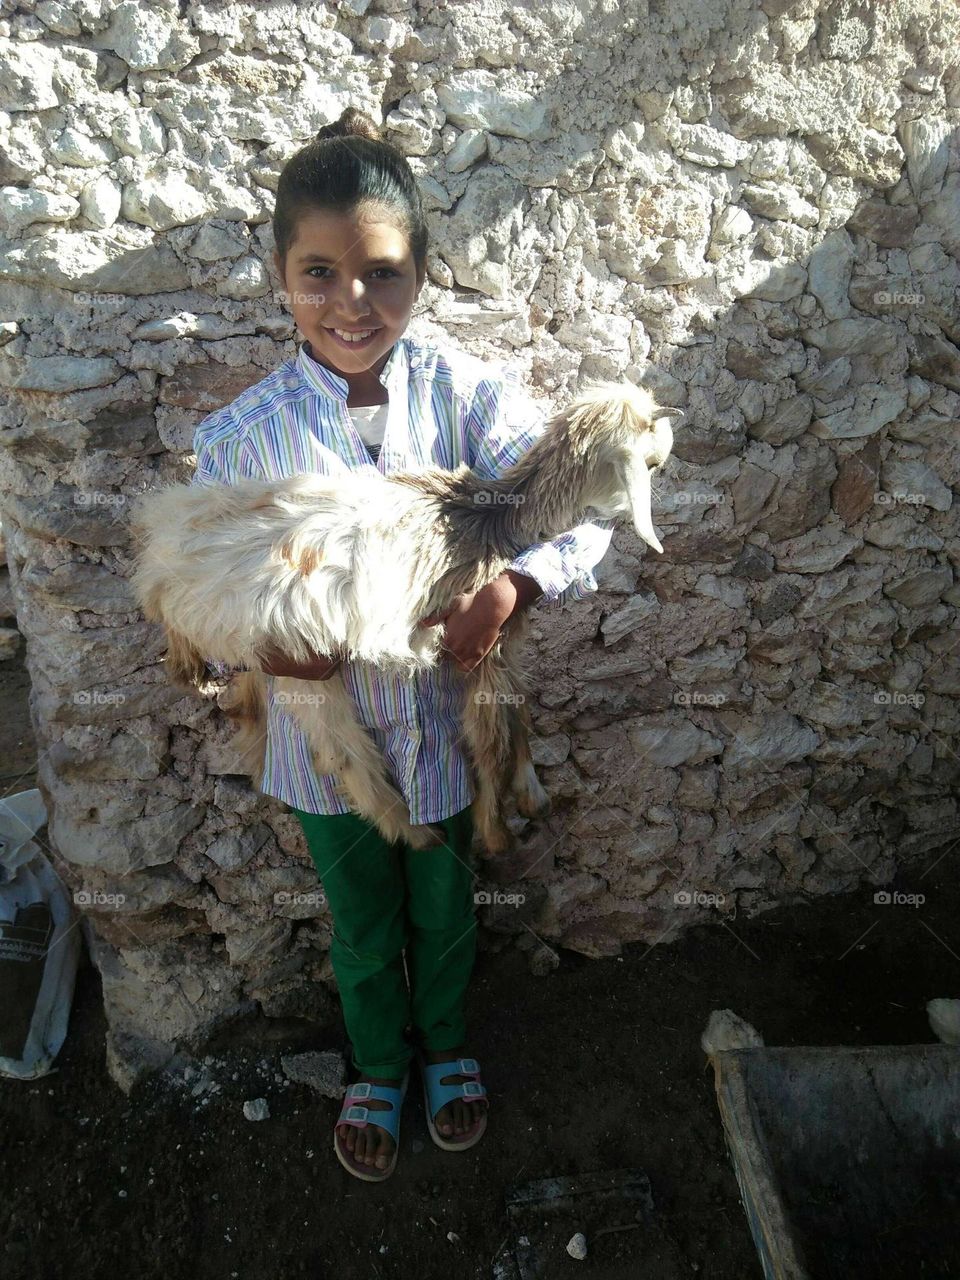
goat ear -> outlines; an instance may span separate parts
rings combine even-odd
[[[182,634],[175,630],[167,628],[168,647],[165,665],[165,670],[174,684],[192,691],[210,679],[203,656]]]
[[[662,465],[670,454],[673,448],[674,436],[673,429],[669,418],[679,411],[673,410],[659,414],[656,419],[652,422],[646,437],[644,452],[648,466],[653,467]]]
[[[663,548],[654,530],[652,519],[652,494],[650,476],[645,460],[641,457],[636,457],[630,470],[628,490],[633,524],[639,536],[658,553],[663,553]]]

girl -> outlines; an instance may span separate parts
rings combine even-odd
[[[430,1136],[444,1150],[463,1151],[485,1132],[488,1103],[477,1060],[467,1054],[463,1004],[475,956],[476,926],[471,855],[473,784],[460,741],[458,673],[471,670],[493,646],[506,619],[539,598],[555,607],[597,589],[590,571],[608,548],[613,521],[598,521],[524,551],[495,583],[457,599],[444,620],[444,663],[408,682],[362,665],[320,655],[300,665],[273,651],[263,656],[266,674],[324,681],[339,669],[365,726],[383,752],[408,805],[412,822],[441,824],[448,840],[440,849],[415,852],[402,842],[389,847],[374,828],[348,810],[332,777],[315,773],[305,735],[270,692],[262,792],[286,802],[297,814],[334,920],[331,955],[358,1080],[348,1089],[334,1135],[334,1152],[348,1171],[369,1182],[388,1178],[396,1165],[400,1112],[414,1055],[419,1060]],[[296,357],[200,423],[195,435],[196,484],[374,467],[383,472],[467,463],[481,475],[499,475],[526,452],[542,428],[535,405],[523,399],[512,372],[499,372],[472,356],[403,337],[426,275],[427,228],[414,174],[402,154],[383,141],[374,122],[352,108],[286,163],[279,180],[274,218],[275,265],[303,342]]]

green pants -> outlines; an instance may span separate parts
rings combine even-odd
[[[465,1041],[464,999],[476,952],[476,921],[474,899],[474,864],[470,849],[473,827],[469,808],[442,821],[448,842],[437,849],[414,850],[402,842],[389,845],[372,825],[354,814],[313,815],[295,808],[334,920],[330,956],[338,985],[346,1028],[352,1043],[352,1064],[361,1074],[401,1079],[415,1050],[405,1033],[408,1024],[420,1046],[433,1050],[453,1049]]]

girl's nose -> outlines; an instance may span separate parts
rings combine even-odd
[[[338,298],[339,308],[344,314],[356,319],[360,319],[369,314],[371,310],[366,294],[366,287],[363,280],[356,279],[346,281]]]

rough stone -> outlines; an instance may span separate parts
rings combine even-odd
[[[858,452],[844,456],[840,463],[837,478],[831,489],[831,506],[845,523],[852,524],[873,507],[876,495],[879,471],[879,442],[874,438]]]
[[[834,568],[849,556],[861,543],[861,539],[843,533],[833,526],[825,526],[779,544],[775,548],[776,564],[779,571],[798,573],[822,573]]]
[[[891,499],[919,506],[926,506],[939,511],[950,511],[952,504],[952,491],[922,459],[902,459],[890,455],[882,464],[880,474],[881,487]]]
[[[503,75],[484,70],[464,70],[449,76],[436,85],[438,103],[450,121],[463,129],[475,129],[531,141],[544,141],[549,136],[550,110],[545,99],[519,90]]]
[[[756,439],[774,446],[780,446],[802,435],[807,430],[814,413],[812,397],[801,393],[781,401],[771,415],[751,424],[749,428],[749,434]]]
[[[123,371],[117,362],[109,358],[67,356],[27,357],[21,360],[0,356],[0,384],[12,390],[59,393],[106,385],[115,382]]]
[[[953,573],[949,568],[944,567],[909,574],[885,586],[884,594],[904,605],[915,608],[935,603],[953,583]]]
[[[288,1078],[296,1083],[305,1084],[322,1096],[337,1099],[342,1097],[346,1088],[345,1072],[346,1065],[342,1054],[332,1051],[308,1052],[281,1056],[281,1067]]]
[[[746,722],[740,717],[724,717],[725,725],[731,735],[731,740],[724,750],[722,762],[725,771],[739,772],[776,771],[809,755],[820,744],[820,737],[815,731],[787,712],[773,710],[759,722]]]
[[[769,514],[757,521],[757,527],[776,542],[802,534],[820,524],[830,508],[830,487],[838,472],[833,452],[827,447],[811,443],[797,447],[787,481],[783,486],[779,502]]]
[[[198,410],[208,413],[232,401],[250,386],[262,379],[263,371],[252,366],[233,368],[212,362],[208,364],[182,366],[173,377],[161,379],[159,398],[161,404]]]
[[[137,183],[127,185],[122,192],[121,211],[130,221],[142,224],[157,231],[166,231],[178,226],[195,223],[213,211],[212,202],[190,182],[193,176],[183,171],[169,170],[152,176],[141,178]]]
[[[863,202],[852,217],[848,225],[851,230],[868,238],[882,248],[893,248],[902,247],[910,243],[919,221],[919,211],[916,205],[891,205],[882,200],[870,199]]]
[[[68,222],[80,212],[80,203],[72,197],[38,190],[29,190],[13,187],[2,187],[0,191],[0,229],[6,235],[15,237],[32,224],[44,222]]]

